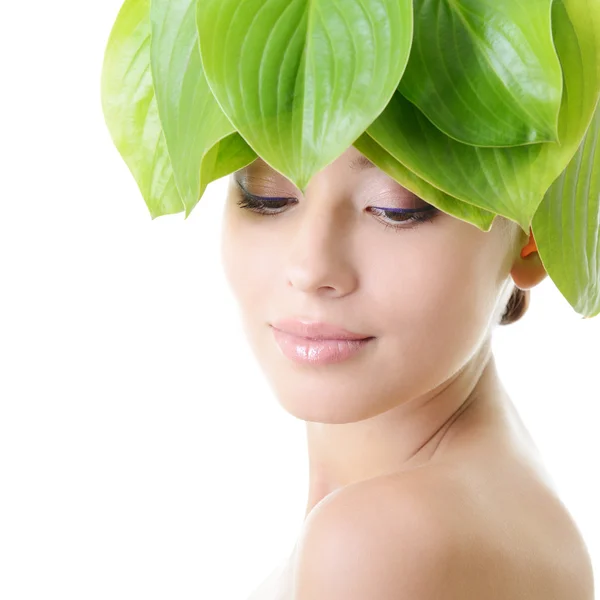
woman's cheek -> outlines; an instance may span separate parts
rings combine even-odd
[[[243,296],[247,289],[253,273],[249,268],[252,263],[252,250],[247,246],[243,236],[243,231],[239,228],[229,221],[225,221],[222,234],[221,253],[224,274],[227,281],[237,300],[239,301],[243,300]]]
[[[273,284],[272,265],[272,254],[267,253],[265,245],[245,232],[243,228],[233,227],[223,231],[222,252],[222,260],[225,277],[236,299],[244,311],[264,305],[265,297],[268,292],[268,286]]]

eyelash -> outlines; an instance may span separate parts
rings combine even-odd
[[[370,207],[379,213],[404,214],[411,215],[407,220],[395,222],[398,224],[393,225],[378,219],[385,227],[395,231],[402,230],[411,229],[420,223],[431,222],[440,211],[435,207],[431,206],[430,208],[424,210],[402,209],[385,209],[377,207]],[[237,204],[242,208],[266,216],[275,216],[283,212],[269,212],[269,203],[288,202],[295,199],[291,198],[268,198],[251,195],[238,185],[242,198]],[[412,224],[407,227],[407,223]]]

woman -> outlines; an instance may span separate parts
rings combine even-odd
[[[232,176],[226,204],[222,245],[225,273],[239,305],[248,340],[284,409],[306,422],[310,480],[305,519],[293,552],[252,595],[252,600],[441,600],[462,599],[593,600],[592,564],[580,532],[559,498],[535,446],[499,378],[490,345],[494,327],[518,320],[527,309],[528,292],[547,276],[532,239],[514,222],[499,216],[487,233],[418,199],[352,147],[312,179],[305,195],[260,158]],[[356,339],[341,341],[340,327]]]

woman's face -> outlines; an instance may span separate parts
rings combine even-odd
[[[378,168],[350,168],[353,160],[364,157],[354,146],[312,178],[304,196],[291,182],[260,159],[232,175],[225,207],[222,252],[226,277],[237,300],[246,334],[260,365],[284,408],[299,419],[327,423],[347,423],[369,418],[440,387],[469,361],[491,332],[511,292],[510,270],[521,246],[529,238],[517,224],[498,217],[489,233],[438,210],[427,212],[431,220],[406,223],[406,215],[378,210],[419,209],[431,207]],[[285,317],[327,322],[374,338],[359,353],[342,362],[325,365],[300,365],[285,357],[276,342],[271,324]],[[238,205],[244,198],[237,181],[253,196],[290,199],[287,204],[279,200],[266,216]]]

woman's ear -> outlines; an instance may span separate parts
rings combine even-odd
[[[523,290],[528,290],[536,286],[547,277],[547,273],[540,259],[532,229],[530,228],[529,238],[526,241],[526,234],[521,229],[521,248],[520,253],[513,264],[511,275],[516,286]]]

